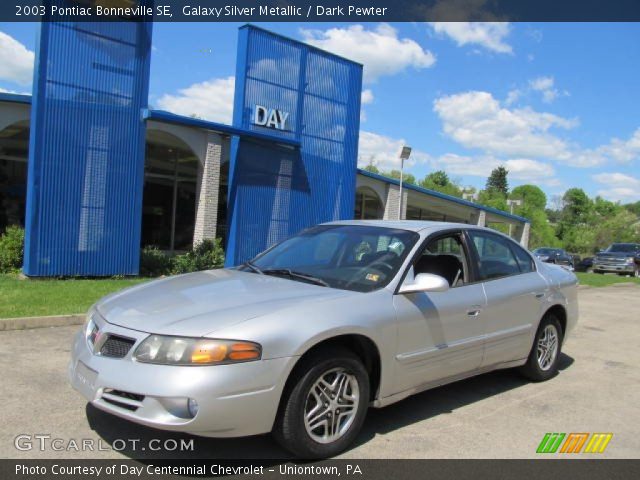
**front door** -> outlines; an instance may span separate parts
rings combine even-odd
[[[423,250],[413,263],[404,282],[412,283],[414,275],[421,273],[433,273],[444,277],[449,281],[450,289],[445,292],[424,292],[394,295],[394,305],[399,323],[396,362],[396,393],[475,370],[481,365],[483,354],[483,337],[485,329],[484,309],[486,305],[484,290],[481,283],[471,283],[472,276],[469,267],[469,250],[462,232],[456,231],[428,240]]]

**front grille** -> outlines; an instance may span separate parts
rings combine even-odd
[[[143,395],[127,392],[109,388],[105,388],[101,397],[105,402],[130,411],[135,411],[141,406],[145,396]]]
[[[597,257],[595,261],[596,263],[604,265],[614,265],[621,266],[626,264],[626,260],[622,258],[616,257]]]
[[[109,336],[100,349],[100,353],[102,356],[116,358],[121,358],[125,357],[135,342],[136,340],[115,335],[109,335]]]

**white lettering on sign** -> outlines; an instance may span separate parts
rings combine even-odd
[[[290,113],[275,109],[271,109],[260,105],[255,105],[253,123],[257,125],[280,130],[286,130],[286,125]]]

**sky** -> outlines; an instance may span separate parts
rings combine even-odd
[[[582,187],[588,194],[626,203],[640,200],[640,24],[564,23],[401,23],[397,24],[289,23],[264,23],[258,25],[352,59],[364,64],[359,161],[361,168],[371,163],[384,170],[399,168],[398,154],[402,145],[410,145],[414,152],[404,168],[419,179],[436,170],[444,170],[461,185],[482,188],[491,169],[503,164],[509,171],[510,187],[530,183],[543,188],[550,203],[570,187]],[[238,24],[208,23],[158,23],[154,25],[149,103],[154,108],[231,123]],[[37,24],[0,23],[0,91],[30,93],[31,89]]]

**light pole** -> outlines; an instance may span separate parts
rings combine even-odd
[[[403,146],[400,154],[401,164],[400,174],[399,195],[399,205],[398,220],[402,220],[403,198],[403,175],[404,161],[409,159],[412,149],[408,146]]]
[[[510,211],[511,215],[513,215],[514,207],[515,206],[513,205],[518,206],[522,205],[522,200],[510,199],[507,200],[507,205],[510,206]],[[512,225],[513,224],[509,223],[509,234],[510,238],[512,234]]]

